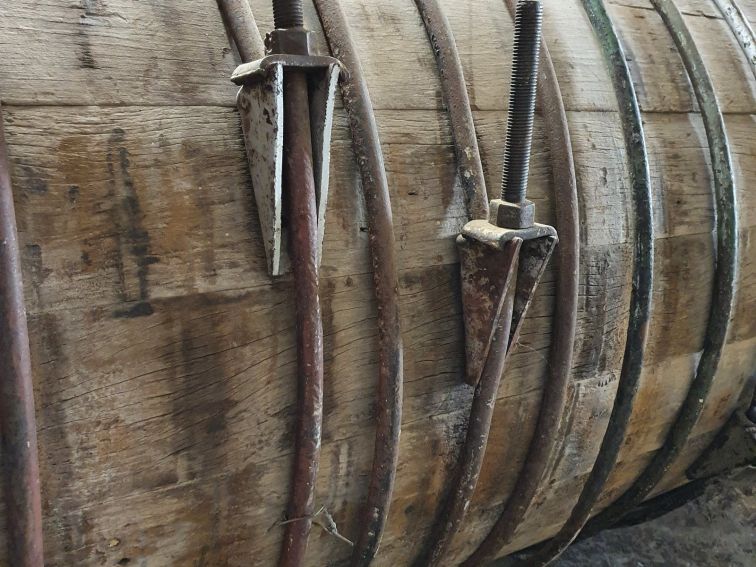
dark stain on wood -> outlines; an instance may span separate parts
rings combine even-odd
[[[146,303],[149,298],[149,266],[158,262],[158,258],[150,253],[150,235],[143,225],[143,214],[131,169],[131,160],[129,151],[126,146],[126,132],[120,128],[114,128],[109,139],[106,159],[110,185],[107,196],[112,199],[111,220],[114,228],[117,245],[116,265],[119,273],[119,295],[124,302],[135,301]],[[152,314],[152,308],[147,305],[139,305],[115,310],[113,316],[122,318],[146,316]],[[136,280],[136,290],[132,290],[134,276]]]
[[[79,16],[79,26],[76,32],[75,42],[78,50],[77,57],[79,64],[82,69],[98,69],[99,67],[92,52],[92,48],[89,36],[89,27],[93,25],[96,17],[100,15],[101,8],[104,6],[104,2],[96,0],[82,0],[82,7],[85,12]]]
[[[623,303],[616,298],[624,295],[616,289],[626,286],[623,278],[626,260],[621,250],[611,246],[604,246],[596,248],[586,248],[581,251],[585,268],[580,277],[580,299],[582,316],[585,320],[582,326],[588,332],[577,332],[574,379],[578,380],[594,376],[612,367],[619,340],[616,336],[617,325],[621,326],[625,319],[622,313],[617,312]]]
[[[67,194],[67,198],[69,203],[72,207],[76,205],[78,201],[80,194],[80,187],[77,185],[71,185],[68,189]]]
[[[228,414],[236,405],[231,388],[232,372],[226,365],[229,337],[228,328],[229,314],[221,309],[209,315],[199,312],[191,299],[177,298],[159,303],[159,309],[169,322],[171,339],[167,341],[164,357],[173,386],[171,418],[174,423],[170,457],[176,460],[176,469],[186,471],[186,479],[209,483],[209,488],[196,495],[205,514],[192,514],[193,532],[203,539],[195,542],[201,549],[207,565],[215,564],[221,549],[220,543],[224,529],[219,517],[221,503],[218,481],[211,479],[226,467],[226,448],[228,437]],[[201,326],[196,323],[196,317],[205,320]]]
[[[37,195],[45,195],[48,191],[48,187],[47,182],[38,171],[31,167],[25,165],[20,167],[23,174],[21,187],[23,191]]]
[[[141,301],[136,303],[131,307],[119,309],[113,312],[113,316],[116,318],[134,318],[152,315],[154,312],[152,305],[148,302]]]
[[[54,556],[62,551],[70,552],[79,548],[91,532],[91,525],[87,524],[81,511],[87,502],[85,496],[78,492],[68,491],[68,483],[77,477],[77,450],[73,435],[66,434],[70,418],[65,406],[60,400],[61,390],[65,389],[65,380],[60,376],[66,376],[69,365],[63,339],[65,332],[58,317],[52,313],[29,318],[30,335],[37,337],[36,348],[32,350],[32,361],[38,398],[42,402],[37,404],[38,426],[40,430],[57,431],[56,435],[40,435],[40,468],[44,475],[43,506],[46,514],[54,519],[52,524],[58,535],[55,539],[56,547],[46,546],[46,552]],[[70,561],[76,562],[73,557],[69,557]]]
[[[183,140],[181,147],[182,156],[190,166],[195,186],[191,188],[191,198],[196,204],[196,210],[200,211],[197,229],[201,239],[205,244],[202,249],[201,258],[205,274],[213,281],[217,275],[215,252],[216,247],[215,243],[214,222],[212,211],[213,205],[211,193],[208,187],[210,181],[207,177],[207,160],[210,156],[204,155],[204,148],[190,140]]]

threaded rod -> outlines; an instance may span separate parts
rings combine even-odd
[[[304,27],[303,4],[302,0],[273,0],[274,25],[276,29],[281,29],[299,27]]]
[[[510,91],[509,107],[502,180],[502,196],[505,201],[519,203],[525,200],[527,187],[535,109],[537,80],[542,22],[542,6],[539,0],[523,0],[518,3],[515,16],[513,63]]]

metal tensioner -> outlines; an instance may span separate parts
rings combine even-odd
[[[467,383],[478,385],[487,359],[504,357],[517,340],[521,326],[541,277],[558,240],[556,230],[551,226],[535,223],[535,206],[526,197],[535,108],[542,15],[541,4],[535,0],[518,3],[515,19],[515,48],[510,89],[509,108],[502,180],[502,198],[490,201],[489,218],[467,222],[457,240],[462,270],[462,297],[465,322]],[[496,337],[505,328],[509,328],[509,337]]]
[[[317,239],[318,265],[321,257],[328,192],[331,130],[336,88],[341,67],[339,61],[333,57],[313,55],[311,45],[312,32],[303,28],[275,29],[268,34],[265,41],[268,54],[261,59],[240,65],[236,68],[231,77],[232,82],[241,86],[237,98],[245,144],[269,270],[272,276],[282,275],[290,270],[287,239],[283,235],[284,231],[282,195],[284,150],[284,75],[294,69],[306,73],[308,83],[312,148],[313,171],[315,182],[318,229]]]
[[[462,280],[462,298],[465,321],[466,361],[466,381],[475,387],[480,380],[484,363],[489,356],[498,356],[491,349],[497,329],[502,326],[504,317],[511,320],[509,336],[506,344],[499,345],[504,356],[516,342],[526,313],[531,303],[537,286],[558,240],[556,230],[551,226],[536,223],[531,221],[528,226],[516,227],[506,220],[508,215],[503,211],[511,210],[513,203],[497,199],[491,201],[490,220],[474,220],[467,223],[457,241],[461,264]],[[530,202],[527,207],[532,211],[533,206]]]

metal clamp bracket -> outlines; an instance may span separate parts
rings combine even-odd
[[[241,65],[232,73],[231,81],[241,86],[237,98],[245,144],[269,270],[272,276],[282,275],[291,270],[282,220],[282,177],[284,153],[284,76],[287,68],[297,68],[308,73],[313,169],[316,191],[318,222],[318,264],[321,259],[328,191],[331,131],[336,88],[341,67],[339,61],[331,57],[307,55],[271,54],[259,60]]]
[[[474,386],[478,383],[500,318],[505,315],[502,310],[510,281],[516,285],[508,346],[507,351],[516,343],[525,316],[549,259],[558,242],[557,231],[551,226],[534,223],[530,227],[514,229],[497,226],[495,217],[491,221],[475,220],[468,222],[457,239],[462,275],[461,287],[464,316],[466,349],[466,382]],[[507,253],[508,245],[515,239],[523,240],[518,261],[512,261],[511,255]],[[492,202],[490,209],[496,211],[496,203]]]

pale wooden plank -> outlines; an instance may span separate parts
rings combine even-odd
[[[198,107],[103,109],[8,108],[7,121],[20,230],[23,241],[31,310],[104,305],[128,304],[128,309],[147,299],[261,286],[269,284],[258,226],[235,110]],[[400,268],[407,269],[456,262],[455,237],[467,219],[459,187],[445,112],[384,112],[379,113],[389,181],[393,195]],[[615,114],[581,113],[571,115],[583,202],[584,239],[591,248],[627,242],[627,226],[624,216],[607,223],[611,211],[628,206],[624,153]],[[366,221],[345,123],[341,115],[334,136],[331,187],[322,272],[327,277],[368,272]],[[504,113],[476,113],[489,185],[494,192],[498,185],[505,118]],[[540,221],[553,222],[551,181],[548,150],[539,128],[535,146],[531,186]],[[417,129],[416,138],[401,139],[409,128]],[[606,160],[610,167],[594,167]]]
[[[227,80],[238,61],[229,44],[215,1],[201,0],[188,4],[174,0],[133,2],[113,0],[106,5],[88,0],[80,4],[67,4],[53,0],[32,7],[20,0],[9,0],[4,4],[0,27],[4,57],[0,64],[1,97],[8,104],[118,105],[234,105],[235,87]],[[443,106],[436,65],[422,24],[414,4],[385,1],[368,3],[344,2],[344,8],[357,45],[375,107],[379,109],[431,109]],[[445,1],[444,6],[458,43],[473,107],[484,110],[506,109],[511,54],[512,20],[500,0],[466,3]],[[549,44],[568,110],[616,110],[616,99],[594,35],[579,0],[545,4],[545,36]],[[658,91],[643,103],[653,109],[681,111],[691,110],[691,100],[676,53],[665,48],[672,44],[658,17],[646,8],[612,5],[618,26],[634,59],[632,66],[643,91]],[[714,76],[725,110],[733,112],[754,112],[754,102],[740,93],[756,88],[735,40],[723,20],[705,15],[686,16]],[[269,1],[253,0],[252,6],[263,34],[273,26]],[[327,50],[314,7],[306,2],[306,23],[316,32],[316,46],[322,53]]]
[[[610,5],[609,11],[613,18],[624,47],[642,110],[660,112],[672,109],[679,111],[697,110],[697,103],[685,69],[670,35],[657,11]],[[726,22],[720,19],[696,16],[685,16],[685,20],[691,31],[711,78],[721,106],[724,112],[753,112],[756,99],[756,84],[747,61]]]
[[[714,0],[676,0],[676,4],[679,10],[685,15],[698,16],[703,16],[707,18],[722,19],[723,17]],[[653,10],[653,5],[650,0],[608,0],[608,4],[648,9]],[[752,0],[737,0],[737,4],[750,22],[754,21],[756,13],[756,3]]]
[[[110,0],[106,3],[90,0],[74,3],[49,0],[32,4],[18,0],[6,0],[0,10],[0,36],[2,40],[3,61],[0,65],[0,86],[4,102],[21,104],[206,104],[233,105],[235,88],[228,79],[236,64],[225,34],[216,3],[212,0],[200,0],[195,2],[165,1],[131,2],[127,0]]]

